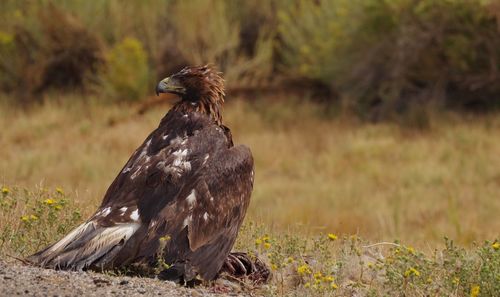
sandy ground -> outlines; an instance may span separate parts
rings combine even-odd
[[[119,277],[91,272],[79,272],[57,271],[26,266],[18,262],[6,261],[0,260],[0,296],[80,296],[188,296],[192,297],[211,296],[245,296],[235,287],[230,284],[220,287],[205,288],[201,287],[195,288],[186,288],[176,285],[175,283],[163,281],[156,279],[123,276]]]

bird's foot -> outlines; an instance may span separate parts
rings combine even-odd
[[[270,271],[268,267],[264,263],[264,262],[257,258],[252,259],[247,253],[239,252],[234,252],[229,254],[221,269],[220,273],[225,273],[234,278],[241,279],[250,279],[253,283],[258,284],[267,282],[270,276]]]

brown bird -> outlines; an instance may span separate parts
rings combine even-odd
[[[238,261],[237,257],[229,256],[248,207],[253,186],[254,170],[252,154],[246,146],[234,146],[230,130],[224,125],[221,112],[224,101],[224,82],[220,74],[210,66],[188,67],[159,82],[156,93],[175,93],[181,98],[164,117],[159,125],[133,154],[108,189],[97,212],[62,239],[30,257],[29,261],[40,266],[57,269],[110,269],[140,263],[154,267],[160,259],[169,265],[162,273],[164,278],[186,282],[192,280],[198,275],[207,281],[216,278],[224,263]]]

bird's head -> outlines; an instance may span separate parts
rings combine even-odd
[[[219,72],[209,65],[204,66],[186,67],[177,73],[160,81],[155,89],[158,96],[161,93],[172,93],[180,96],[182,100],[174,108],[186,110],[195,110],[207,114],[213,118],[217,124],[222,125],[222,118],[221,111],[224,100],[224,81]]]
[[[210,101],[211,104],[220,104],[224,102],[224,81],[220,73],[216,71],[213,67],[209,65],[204,66],[186,67],[177,73],[170,76],[160,81],[155,89],[158,96],[161,93],[172,93],[180,96],[183,100],[195,103],[202,101]]]

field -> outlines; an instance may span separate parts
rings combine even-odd
[[[358,234],[370,240],[388,240],[396,238],[415,245],[439,242],[445,235],[465,244],[497,236],[499,231],[500,194],[500,119],[497,115],[486,118],[453,119],[451,114],[446,121],[436,118],[435,128],[423,132],[408,130],[389,124],[359,124],[351,120],[329,119],[321,113],[321,106],[297,101],[293,103],[267,102],[249,103],[237,100],[229,103],[225,110],[227,122],[234,132],[236,143],[246,144],[252,149],[256,162],[256,183],[248,218],[279,229],[299,224],[304,231],[346,234]],[[8,127],[2,134],[0,172],[2,183],[7,186],[16,185],[31,188],[37,185],[51,189],[59,186],[84,206],[84,215],[89,215],[99,203],[106,189],[134,150],[157,125],[170,106],[159,106],[141,116],[136,114],[137,109],[128,105],[84,105],[80,100],[66,101],[62,103],[49,103],[29,111],[2,109],[1,127]]]
[[[289,276],[287,263],[295,263],[300,275],[300,265],[310,265],[312,282],[295,279],[295,285],[303,289],[314,285],[313,271],[322,271],[325,279],[330,264],[370,263],[362,247],[379,242],[399,242],[377,245],[377,253],[395,256],[394,269],[400,270],[401,282],[396,281],[387,288],[402,286],[410,296],[420,296],[418,292],[428,287],[407,287],[410,278],[424,273],[442,278],[442,293],[455,290],[452,283],[456,275],[449,275],[430,264],[439,250],[471,262],[471,271],[484,268],[476,258],[484,250],[500,262],[497,240],[499,235],[500,191],[500,117],[493,115],[480,117],[448,114],[433,117],[428,131],[414,130],[387,123],[360,123],[348,116],[339,115],[332,118],[323,106],[308,102],[266,98],[255,101],[238,99],[227,102],[224,119],[232,130],[236,143],[249,145],[254,155],[256,164],[256,181],[246,225],[239,239],[238,248],[266,255],[282,281],[275,280],[268,293],[283,294],[291,285],[283,285],[283,279]],[[106,189],[133,151],[156,126],[170,106],[166,104],[154,107],[142,115],[137,114],[138,105],[99,103],[98,98],[84,100],[76,96],[56,97],[45,103],[25,110],[5,105],[0,107],[0,126],[4,128],[0,140],[0,179],[3,193],[2,208],[0,219],[1,253],[5,255],[24,256],[53,241],[90,215],[97,207]],[[495,292],[494,282],[500,275],[498,263],[490,278],[476,280],[469,274],[456,284],[457,296],[468,295],[473,285],[487,283]],[[444,236],[469,249],[453,254],[454,244],[444,245]],[[316,253],[318,262],[305,261],[307,253]],[[335,273],[344,289],[348,276]],[[384,292],[378,283],[365,291]],[[316,293],[333,293],[316,288]],[[358,281],[367,285],[362,275]]]
[[[82,272],[72,275],[12,264],[60,238],[95,212],[106,190],[135,149],[158,124],[173,102],[151,105],[155,83],[187,66],[210,64],[223,73],[226,91],[225,122],[232,130],[236,143],[249,145],[255,158],[256,175],[251,204],[235,248],[265,261],[274,275],[268,284],[259,287],[247,280],[237,284],[233,291],[266,296],[500,296],[500,0],[254,0],[158,0],[128,1],[48,0],[44,1],[2,0],[0,4],[0,270],[0,295],[28,292],[62,294],[83,287],[89,289],[76,295],[109,295],[116,287],[92,290],[94,275]],[[150,286],[162,292],[162,282],[150,279],[133,280],[135,286]],[[183,287],[182,295],[219,294],[211,283],[196,294]],[[106,271],[109,285],[129,281]],[[72,286],[64,287],[57,280],[73,279]],[[164,287],[175,296],[177,286]],[[34,285],[24,289],[23,283]]]

